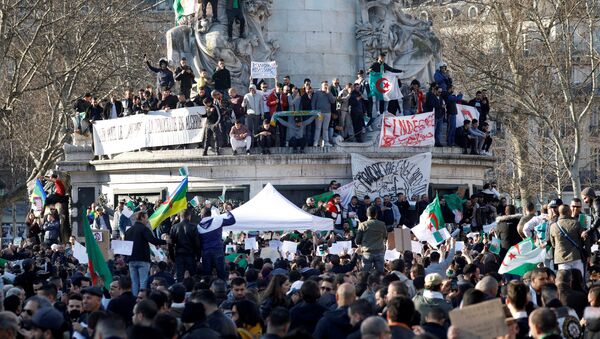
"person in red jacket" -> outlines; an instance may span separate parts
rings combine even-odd
[[[287,95],[283,91],[283,86],[280,82],[276,86],[275,91],[270,94],[267,100],[267,105],[269,109],[271,116],[277,112],[287,111],[289,106],[288,104]],[[279,139],[279,143],[280,147],[284,147],[286,143],[286,132],[287,128],[282,124],[278,124]]]
[[[54,183],[54,188],[53,193],[49,195],[46,199],[46,204],[48,205],[50,204],[63,203],[67,202],[66,191],[65,186],[61,179],[59,179],[57,174],[52,174],[49,179],[51,181]]]

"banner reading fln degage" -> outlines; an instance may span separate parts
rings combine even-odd
[[[430,151],[407,158],[388,161],[376,161],[354,153],[351,156],[353,180],[355,188],[355,195],[362,199],[365,195],[369,195],[372,199],[389,195],[395,197],[397,193],[402,192],[411,200],[427,193],[430,177],[432,156]]]
[[[433,112],[414,115],[397,117],[387,113],[383,118],[379,147],[410,146],[434,146],[435,117]]]
[[[152,111],[147,114],[142,114],[115,119],[96,121],[93,126],[94,151],[95,155],[115,154],[148,147],[158,147],[162,146],[198,143],[202,141],[204,132],[205,112],[205,106],[176,109],[168,111]]]
[[[269,62],[251,62],[251,77],[255,79],[268,78],[277,78],[277,64],[274,60]]]

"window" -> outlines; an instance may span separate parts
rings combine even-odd
[[[476,19],[478,15],[478,8],[474,6],[471,6],[468,11],[468,17],[471,19]]]

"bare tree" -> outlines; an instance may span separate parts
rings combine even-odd
[[[585,141],[585,125],[592,110],[597,105],[599,53],[597,40],[600,0],[526,0],[522,1],[500,0],[476,0],[466,2],[479,8],[481,15],[477,20],[470,19],[456,23],[454,29],[446,23],[434,23],[439,29],[446,57],[453,68],[455,77],[468,87],[486,86],[494,95],[494,109],[509,132],[509,141],[513,150],[510,161],[514,163],[521,197],[530,200],[536,195],[525,183],[530,176],[543,181],[547,176],[559,181],[555,188],[560,190],[569,185],[577,195],[581,188],[580,170],[582,166],[582,151]],[[531,160],[540,157],[552,157],[554,166],[549,166],[541,170],[528,164],[541,162]],[[539,155],[541,141],[551,144],[552,153]],[[568,185],[561,181],[567,173]],[[534,138],[542,133],[546,138]]]
[[[63,144],[70,139],[69,124],[72,112],[71,105],[74,99],[86,92],[92,92],[104,96],[112,90],[121,91],[125,86],[139,83],[148,73],[142,70],[142,54],[146,52],[153,55],[161,44],[152,24],[156,19],[144,1],[86,0],[0,0],[0,131],[0,147],[0,169],[4,168],[8,176],[6,180],[9,187],[6,193],[0,197],[0,206],[25,196],[27,183],[44,174],[63,156]],[[123,62],[132,59],[136,62]]]

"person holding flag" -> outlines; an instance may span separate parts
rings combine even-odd
[[[386,112],[388,107],[388,101],[385,101],[382,94],[380,90],[383,82],[385,72],[398,73],[402,73],[404,70],[397,69],[392,67],[385,63],[386,52],[381,52],[378,56],[377,61],[373,63],[369,69],[370,77],[369,81],[371,94],[373,95],[375,99],[374,112],[378,112],[382,114]],[[388,83],[391,86],[395,86],[399,89],[399,84]],[[383,111],[380,106],[383,101]]]
[[[133,242],[132,254],[129,257],[129,267],[132,284],[132,291],[133,295],[137,295],[139,290],[146,287],[150,268],[150,251],[149,244],[160,245],[166,245],[167,241],[155,238],[147,225],[149,224],[148,214],[144,211],[139,211],[135,216],[136,222],[125,233],[125,240]]]

